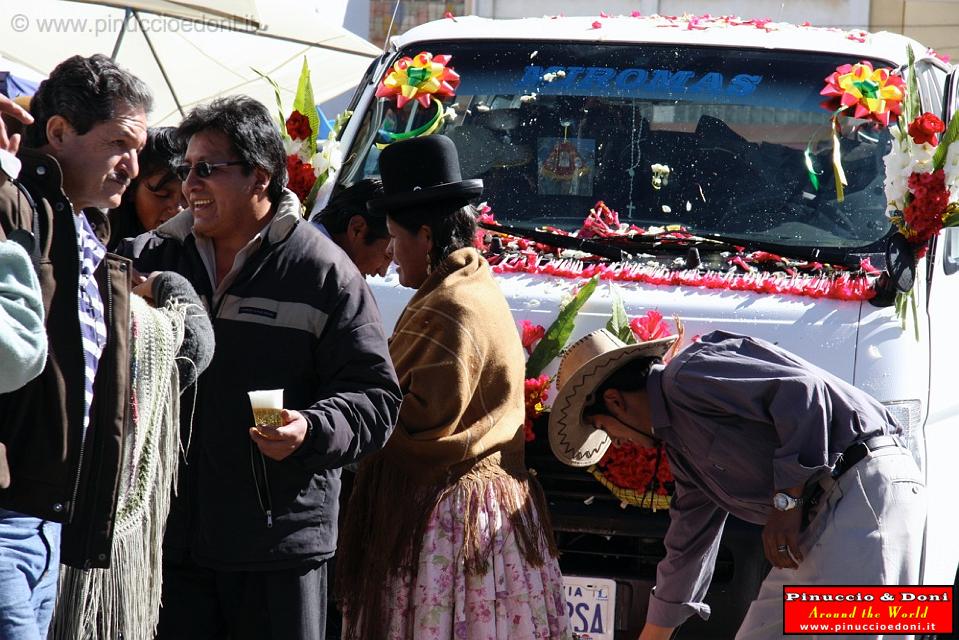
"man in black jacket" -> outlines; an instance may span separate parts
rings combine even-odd
[[[55,600],[59,562],[83,568],[109,567],[126,412],[128,408],[130,262],[104,252],[109,229],[101,208],[115,207],[138,169],[137,156],[146,139],[146,115],[153,103],[148,87],[102,55],[87,58],[76,56],[59,64],[39,88],[31,103],[34,122],[26,131],[26,147],[18,152],[19,163],[4,162],[0,178],[0,239],[12,236],[30,249],[43,295],[49,351],[42,374],[17,391],[0,396],[0,638],[45,638]],[[18,145],[0,131],[0,145],[12,150]],[[3,111],[17,115],[6,104]]]
[[[335,551],[340,468],[383,446],[394,425],[401,397],[378,310],[361,274],[331,240],[302,218],[300,203],[286,185],[285,155],[280,135],[267,110],[253,99],[234,96],[195,109],[178,128],[188,147],[178,172],[190,208],[125,247],[142,273],[160,269],[179,271],[193,282],[212,315],[217,346],[212,365],[200,378],[192,450],[167,533],[163,604],[159,632],[160,638],[287,638],[322,640],[325,632],[326,562]],[[255,429],[248,390],[284,389],[283,425],[274,429]]]

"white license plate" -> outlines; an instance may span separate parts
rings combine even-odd
[[[563,576],[566,595],[568,617],[571,631],[581,640],[614,640],[614,624],[616,584],[613,580],[598,578]]]

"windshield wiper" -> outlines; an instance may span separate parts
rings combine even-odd
[[[493,232],[529,240],[553,247],[580,251],[618,262],[625,262],[631,258],[632,254],[609,244],[598,242],[594,239],[585,239],[539,230],[482,222],[478,222],[479,227]]]
[[[820,262],[849,267],[858,266],[858,262],[851,264],[848,250],[830,247],[815,247],[788,245],[709,233],[690,233],[692,237],[686,238],[669,237],[672,232],[667,231],[656,235],[614,236],[608,239],[630,245],[649,246],[666,241],[670,245],[682,247],[697,247],[721,245],[733,250],[741,249],[745,252],[762,251],[780,256],[780,257],[809,262]]]
[[[618,262],[629,261],[638,251],[629,250],[634,247],[638,249],[656,247],[680,249],[709,247],[716,248],[722,247],[737,252],[741,249],[745,252],[762,251],[790,259],[811,262],[819,262],[849,267],[858,267],[858,261],[852,264],[848,250],[828,247],[802,247],[707,233],[690,233],[690,237],[674,237],[675,231],[665,231],[661,233],[644,235],[595,237],[586,239],[522,227],[481,222],[478,226],[489,231],[522,238],[558,248],[577,250]]]

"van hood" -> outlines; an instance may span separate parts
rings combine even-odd
[[[734,291],[648,285],[640,283],[601,283],[579,314],[569,343],[590,332],[605,326],[611,315],[612,302],[611,287],[617,287],[630,319],[652,310],[658,311],[671,326],[674,314],[683,322],[687,341],[718,329],[762,338],[778,345],[854,384],[858,324],[863,302]],[[546,276],[514,273],[497,274],[496,278],[508,302],[518,326],[524,319],[547,328],[556,317],[561,304],[571,297],[582,281]],[[386,328],[392,328],[414,290],[400,286],[392,270],[387,277],[370,279]],[[558,363],[554,362],[544,373],[553,374]]]

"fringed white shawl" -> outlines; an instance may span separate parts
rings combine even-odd
[[[131,296],[132,322],[131,357],[131,408],[127,422],[111,568],[82,570],[66,566],[61,567],[58,603],[50,637],[56,640],[152,640],[159,616],[162,578],[162,541],[179,459],[179,388],[175,358],[184,335],[184,318],[188,306],[172,304],[156,310],[138,296]]]

